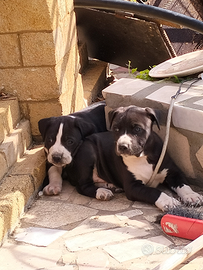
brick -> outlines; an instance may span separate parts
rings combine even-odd
[[[59,97],[59,90],[56,76],[54,67],[36,67],[34,68],[12,69],[0,69],[0,79],[1,83],[5,86],[6,91],[10,93],[17,94],[20,101],[21,100],[40,100],[40,101]]]
[[[13,67],[20,66],[21,64],[20,57],[20,53],[18,43],[18,36],[15,34],[7,34],[5,35],[0,35],[0,45],[2,54],[1,52],[0,55],[0,67]]]
[[[37,33],[25,33],[20,35],[21,48],[22,52],[23,65],[26,66],[36,66],[51,65],[55,65],[55,46],[53,40],[53,33],[39,32]]]
[[[32,135],[34,136],[39,135],[38,124],[38,122],[40,119],[54,116],[58,116],[62,115],[62,106],[58,101],[58,100],[49,100],[45,102],[28,102],[28,108],[30,117],[31,131]]]
[[[47,1],[39,0],[7,0],[3,1],[0,1],[1,20],[0,29],[0,33],[10,32],[31,31],[47,30],[51,30],[51,26],[50,15],[47,5]],[[49,2],[56,2],[54,1],[48,1]]]

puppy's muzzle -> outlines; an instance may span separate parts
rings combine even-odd
[[[59,153],[56,153],[52,155],[52,157],[53,163],[58,164],[60,164],[62,160],[63,155]]]
[[[118,152],[122,153],[129,152],[130,148],[129,144],[125,143],[121,143],[123,144],[118,144]]]

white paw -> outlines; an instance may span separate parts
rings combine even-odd
[[[96,194],[96,199],[100,200],[104,200],[107,201],[112,199],[114,195],[113,194],[111,190],[103,188],[98,188]]]
[[[174,207],[180,205],[180,202],[174,198],[169,196],[166,194],[162,192],[161,194],[155,203],[156,206],[164,212],[164,211],[168,211],[166,210]]]
[[[183,195],[182,198],[181,198],[184,203],[192,205],[202,205],[203,203],[203,196],[202,196],[199,194],[195,192],[191,192],[191,193]]]
[[[46,195],[50,195],[48,196],[53,195],[58,195],[62,190],[62,186],[60,185],[56,185],[50,184],[46,186],[45,186],[43,190],[43,194]]]
[[[203,196],[193,191],[189,186],[185,185],[183,187],[179,188],[178,187],[176,191],[177,193],[180,197],[182,201],[186,204],[193,205],[197,205],[195,206],[202,205],[203,203]]]

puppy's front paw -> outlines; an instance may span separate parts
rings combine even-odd
[[[185,194],[181,197],[182,201],[186,204],[188,204],[192,206],[199,206],[203,204],[203,196],[202,196],[199,194],[193,191],[191,193]]]
[[[114,195],[113,194],[111,190],[103,188],[98,188],[96,192],[96,199],[100,200],[104,200],[107,201],[112,199]]]
[[[156,206],[163,211],[163,212],[168,210],[169,209],[177,206],[180,205],[180,202],[174,198],[169,196],[166,194],[162,192],[161,194],[155,203]]]
[[[198,206],[203,204],[203,196],[193,191],[189,186],[185,185],[184,184],[181,188],[177,188],[177,193],[180,197],[182,201],[186,204],[188,204],[193,206],[195,206],[193,205]]]
[[[56,185],[50,184],[46,186],[45,186],[43,190],[43,194],[46,195],[50,196],[53,195],[57,195],[61,192],[62,188],[62,186],[60,185]]]

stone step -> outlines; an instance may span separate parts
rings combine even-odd
[[[32,141],[30,129],[30,124],[28,120],[21,120],[17,127],[18,128],[13,129],[11,133],[9,135],[5,136],[4,135],[4,140],[1,142],[0,147],[0,169],[1,167],[0,174],[0,181],[5,176],[8,171],[15,163],[19,158],[21,158],[30,145],[31,145]]]
[[[5,237],[13,231],[18,223],[20,217],[24,210],[30,203],[34,199],[45,176],[45,168],[46,160],[42,146],[35,147],[31,149],[32,143],[32,139],[30,125],[30,121],[21,118],[19,106],[17,98],[13,97],[0,100],[0,199],[0,246]]]
[[[9,172],[0,182],[0,242],[0,246],[4,240],[9,234],[13,232],[19,221],[19,219],[24,212],[25,208],[29,207],[30,204],[36,196],[45,176],[45,172],[46,160],[43,147],[41,146],[37,146],[32,149],[27,151],[12,167]]]
[[[10,98],[0,99],[0,143],[2,143],[6,136],[10,134],[14,128],[16,128],[17,125],[20,121],[20,113],[18,101],[16,97],[14,97]]]

